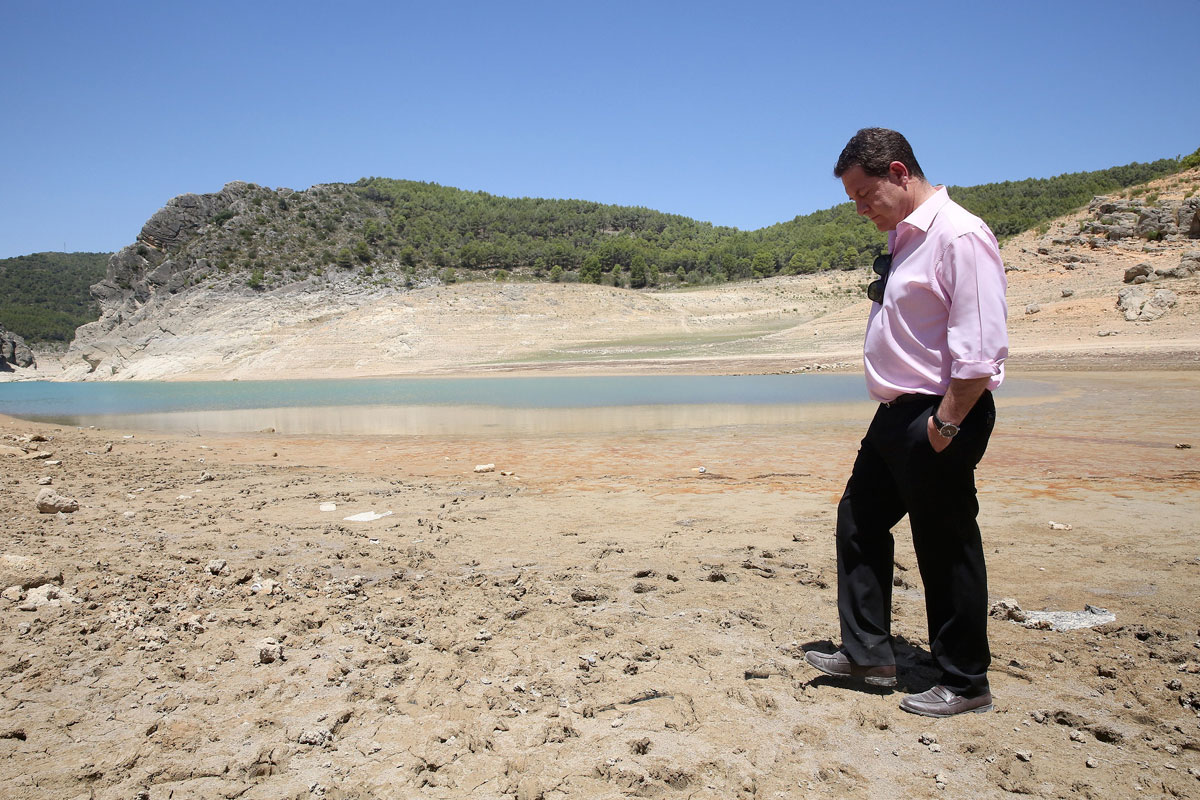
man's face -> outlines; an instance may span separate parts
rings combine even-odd
[[[859,165],[852,167],[843,174],[842,181],[848,197],[855,203],[857,213],[868,217],[880,231],[891,231],[912,211],[913,198],[908,189],[908,174],[903,164],[894,161],[888,175],[881,177],[868,176]]]

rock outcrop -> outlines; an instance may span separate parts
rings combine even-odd
[[[340,298],[361,296],[364,292],[336,284],[355,277],[354,273],[321,277],[332,258],[330,249],[348,244],[363,226],[363,212],[355,208],[347,186],[315,186],[305,192],[282,189],[272,190],[242,182],[232,182],[215,194],[186,194],[172,199],[145,223],[135,242],[111,256],[105,278],[90,289],[102,312],[98,321],[80,327],[63,360],[63,379],[72,380],[106,379],[123,372],[149,350],[162,349],[169,340],[182,365],[226,356],[203,352],[211,337],[197,337],[194,350],[183,343],[197,331],[225,324],[236,346],[239,334],[259,332],[271,325],[272,310],[282,305],[280,295],[312,294],[310,305],[327,303],[331,312],[348,305]],[[320,250],[306,232],[304,209],[332,209],[323,225]],[[270,302],[261,302],[269,289],[274,289]],[[332,283],[335,291],[320,295]]]
[[[1140,198],[1126,199],[1107,196],[1098,196],[1093,199],[1088,208],[1094,219],[1083,224],[1080,233],[1100,235],[1111,241],[1132,237],[1173,240],[1185,238],[1200,239],[1200,194],[1180,201],[1170,200],[1148,203]]]
[[[1178,298],[1175,293],[1167,289],[1159,289],[1149,296],[1139,287],[1125,287],[1118,292],[1117,309],[1122,312],[1126,321],[1151,322],[1158,319],[1177,304]]]
[[[0,371],[10,371],[15,367],[27,368],[35,365],[35,360],[32,352],[22,337],[5,329],[0,325]]]

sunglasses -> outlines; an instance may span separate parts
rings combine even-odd
[[[892,263],[892,254],[886,253],[875,258],[872,266],[873,272],[881,277],[870,283],[866,289],[867,296],[872,302],[882,303],[887,279]]]

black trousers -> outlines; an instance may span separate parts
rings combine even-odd
[[[864,438],[837,513],[838,604],[844,650],[857,665],[894,665],[891,638],[891,608],[894,556],[893,527],[908,513],[918,565],[925,592],[930,650],[943,675],[940,682],[960,694],[975,696],[988,690],[987,587],[983,548],[976,519],[979,512],[973,471],[985,452],[995,420],[995,407],[991,392],[985,392],[960,426],[961,431],[940,454],[929,443],[926,423],[942,398],[935,396],[912,398],[879,407]]]

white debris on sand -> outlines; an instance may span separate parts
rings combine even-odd
[[[1032,611],[1022,609],[1015,599],[1007,598],[993,603],[988,613],[993,617],[1011,620],[1028,628],[1035,629],[1059,631],[1075,630],[1094,627],[1115,621],[1117,616],[1106,609],[1087,604],[1082,612],[1058,611]]]
[[[377,520],[391,515],[393,512],[389,510],[381,513],[370,511],[357,514],[350,516],[344,518],[344,521],[363,522],[367,522]]]

